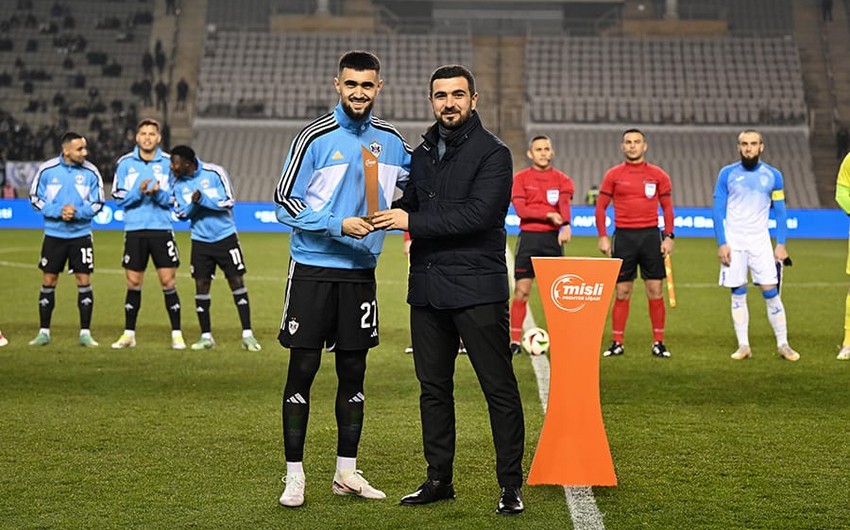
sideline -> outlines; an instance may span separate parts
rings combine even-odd
[[[574,530],[605,530],[602,514],[598,508],[591,487],[575,487],[563,486],[564,491]],[[530,356],[526,355],[530,360],[537,380],[539,398],[544,411],[547,409],[549,393],[550,373],[550,367],[547,355]],[[512,295],[514,288],[514,280],[513,276],[514,264],[514,256],[510,248],[506,247],[506,260],[509,273],[510,290]],[[526,318],[523,324],[523,330],[536,326],[530,307],[526,314]]]

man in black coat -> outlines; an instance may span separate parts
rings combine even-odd
[[[444,65],[433,72],[429,97],[436,120],[412,155],[410,179],[402,197],[393,204],[393,209],[378,213],[373,220],[376,228],[408,230],[412,238],[408,298],[415,370],[421,386],[420,407],[428,479],[413,493],[402,498],[401,505],[420,505],[455,497],[452,468],[455,449],[455,426],[453,379],[459,340],[461,336],[488,404],[496,455],[496,467],[501,493],[496,512],[507,515],[521,513],[524,508],[521,494],[524,441],[524,418],[509,346],[508,280],[505,256],[506,235],[504,221],[510,200],[513,167],[510,152],[502,141],[483,127],[475,109],[478,97],[472,72],[462,65]]]

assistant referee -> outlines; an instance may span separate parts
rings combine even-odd
[[[612,344],[602,354],[606,357],[622,355],[624,351],[624,333],[629,310],[629,305],[638,266],[644,281],[653,333],[652,356],[668,358],[670,354],[663,342],[666,313],[663,297],[663,280],[666,276],[664,257],[672,253],[674,247],[672,186],[670,176],[658,166],[646,162],[645,155],[648,147],[644,133],[638,129],[630,129],[624,132],[621,147],[625,161],[609,169],[603,179],[595,211],[596,224],[599,237],[598,248],[605,255],[623,260],[617,282],[616,298],[612,312]],[[614,242],[609,241],[606,229],[606,207],[614,201]],[[659,231],[658,216],[659,204],[663,212],[664,229]]]

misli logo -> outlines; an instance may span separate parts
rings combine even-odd
[[[574,274],[566,274],[559,277],[553,282],[551,290],[551,297],[556,306],[562,310],[569,312],[579,312],[587,303],[600,301],[604,288],[604,284],[600,282],[592,284],[588,284],[582,277]]]

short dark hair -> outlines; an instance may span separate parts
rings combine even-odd
[[[349,68],[358,71],[374,70],[378,74],[380,73],[381,65],[379,58],[371,52],[359,50],[354,50],[344,53],[340,58],[338,68],[340,74],[344,68]]]
[[[83,136],[77,133],[72,131],[68,131],[61,137],[60,144],[63,146],[75,140],[84,138]]]
[[[550,142],[551,144],[551,138],[546,135],[535,135],[529,142],[529,149],[530,149],[534,142],[540,140],[546,140]]]
[[[197,165],[197,161],[195,152],[192,148],[186,145],[179,145],[174,147],[171,151],[171,156],[179,156],[179,157],[192,162]]]
[[[645,140],[646,136],[645,133],[641,130],[637,128],[631,128],[624,131],[622,136],[625,137],[625,135],[632,133],[637,133],[641,135]]]
[[[475,79],[470,69],[465,66],[457,64],[450,64],[441,66],[435,69],[431,75],[430,81],[429,94],[433,92],[433,85],[435,80],[440,79],[446,79],[458,77],[463,77],[467,79],[470,95],[474,95],[476,93],[475,86]]]
[[[156,127],[157,131],[161,131],[160,123],[156,119],[150,118],[145,118],[140,121],[137,126],[137,133],[144,126],[152,125],[152,126]]]

